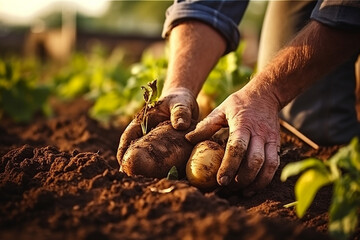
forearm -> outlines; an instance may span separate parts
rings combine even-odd
[[[196,21],[187,21],[175,27],[171,32],[169,39],[170,55],[167,76],[162,93],[165,94],[173,89],[182,87],[190,90],[194,96],[197,96],[201,88],[209,73],[223,54],[226,48],[226,43],[223,37],[215,30],[211,27],[203,23]]]
[[[268,66],[253,79],[247,87],[252,90],[257,94],[268,96],[278,103],[278,111],[305,89],[358,51],[359,51],[360,34],[351,33],[338,30],[328,27],[315,21],[313,21],[303,30],[270,62]]]

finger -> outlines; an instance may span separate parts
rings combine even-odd
[[[212,135],[216,133],[216,132],[227,124],[226,121],[224,114],[223,114],[218,111],[215,110],[211,113],[205,118],[200,122],[197,125],[194,130],[185,135],[185,138],[189,141],[194,144],[211,138]]]
[[[264,188],[270,183],[273,178],[275,173],[279,166],[280,162],[280,158],[278,153],[280,148],[278,144],[274,142],[266,144],[265,149],[265,161],[255,181],[252,183],[243,191],[244,195],[250,196],[252,195],[259,190]]]
[[[238,170],[242,160],[246,154],[248,144],[250,137],[250,132],[244,129],[238,129],[230,133],[228,141],[226,147],[225,154],[217,174],[217,180],[220,185],[224,186],[228,185],[235,176]]]
[[[160,123],[164,121],[169,120],[169,115],[165,112],[162,111],[157,108],[151,108],[146,115],[147,120],[144,121],[147,121],[147,132],[154,128]],[[143,121],[142,119],[141,121]]]
[[[235,182],[237,186],[238,187],[243,188],[247,186],[254,181],[256,177],[261,169],[264,163],[265,159],[265,152],[264,147],[265,143],[263,139],[259,136],[252,136],[250,142],[246,158],[245,158],[241,164],[237,174],[235,178]]]
[[[141,137],[142,136],[142,132],[140,123],[134,120],[127,126],[120,138],[120,141],[117,153],[117,159],[120,166],[121,166],[121,164],[123,156],[125,153],[131,142]]]
[[[192,118],[192,112],[190,108],[184,104],[178,103],[173,106],[170,111],[171,112],[170,117],[171,123],[174,128],[180,130],[186,130],[190,126]]]

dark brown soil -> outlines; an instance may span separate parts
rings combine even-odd
[[[122,128],[105,128],[86,116],[87,102],[80,101],[59,105],[56,110],[57,116],[48,120],[39,118],[29,125],[13,123],[5,118],[0,121],[0,239],[148,239],[284,239],[329,239],[326,233],[328,217],[326,212],[331,199],[331,188],[325,188],[318,194],[311,208],[303,219],[298,219],[293,210],[282,206],[294,200],[293,188],[295,181],[294,177],[283,184],[279,179],[280,171],[286,163],[313,156],[325,159],[335,152],[339,147],[327,148],[314,151],[284,132],[282,138],[281,165],[273,181],[267,188],[250,198],[246,198],[238,194],[230,194],[223,191],[204,193],[189,185],[185,179],[177,181],[139,177],[130,177],[118,172],[118,165],[115,157],[118,141]],[[360,239],[359,230],[352,239]]]

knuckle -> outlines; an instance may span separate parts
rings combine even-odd
[[[278,168],[280,164],[280,162],[278,158],[276,159],[268,160],[267,167],[270,172],[275,172]]]
[[[233,158],[242,158],[244,156],[246,149],[245,149],[238,145],[234,144],[230,144],[228,147],[228,151],[229,155]]]
[[[176,106],[178,107],[173,107],[171,111],[171,116],[175,117],[182,116],[190,116],[191,114],[191,112],[189,108],[184,106]]]
[[[249,164],[249,168],[251,169],[255,169],[260,168],[263,164],[265,159],[264,158],[264,154],[260,153],[253,153],[250,158]]]
[[[183,110],[184,109],[188,109],[190,108],[186,105],[182,103],[177,103],[175,104],[170,108],[175,110],[179,109]]]
[[[241,158],[245,155],[247,147],[247,144],[245,140],[241,139],[235,139],[229,138],[229,140],[227,144],[227,148],[229,153],[231,156],[232,157],[237,157]]]

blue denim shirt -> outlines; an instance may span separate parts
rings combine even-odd
[[[332,0],[318,0],[317,4],[312,12],[311,19],[313,19],[329,26],[341,29],[349,30],[354,31],[360,31],[360,0],[344,0],[340,1]]]
[[[175,0],[172,6],[167,9],[166,16],[162,36],[167,37],[173,27],[184,21],[192,19],[201,21],[213,27],[223,35],[227,43],[226,53],[227,53],[236,49],[240,40],[240,34],[238,30],[238,26],[243,16],[248,4],[248,0],[240,0],[236,1],[232,0],[219,0],[215,1],[211,0]]]
[[[201,21],[213,27],[223,35],[227,43],[226,53],[227,53],[236,49],[240,40],[240,34],[238,30],[238,26],[243,16],[248,4],[248,0],[191,0],[174,0],[173,6],[169,7],[166,13],[166,19],[164,24],[162,36],[167,37],[173,27],[184,21],[192,19]],[[360,0],[344,0],[340,1],[328,0],[319,0],[313,11],[311,18],[327,25],[339,28],[360,31]]]

